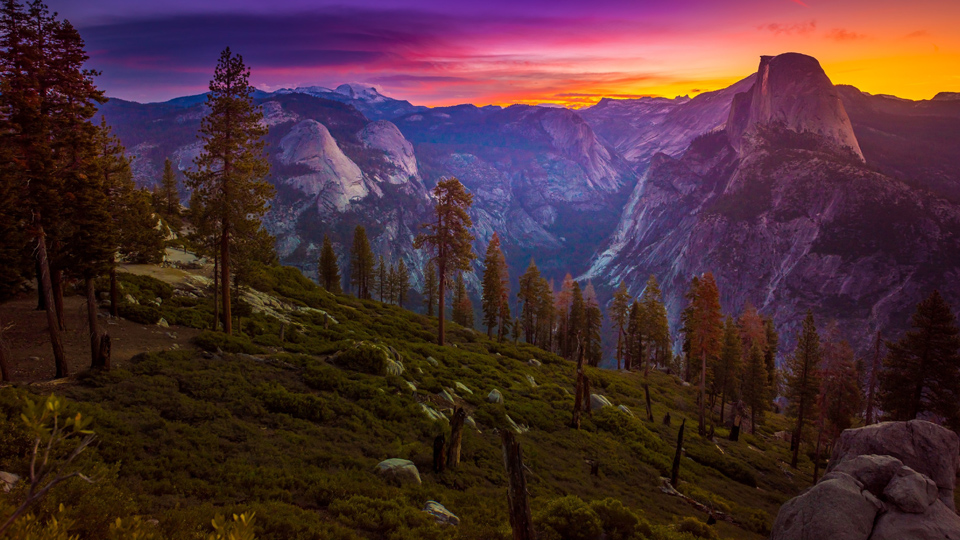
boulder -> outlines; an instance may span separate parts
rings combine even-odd
[[[452,404],[455,404],[455,400],[454,396],[446,389],[444,389],[438,394],[440,398]]]
[[[465,424],[471,427],[478,432],[480,432],[480,431],[477,424],[475,420],[472,416],[467,416],[465,419]]]
[[[863,455],[887,455],[898,459],[906,466],[928,477],[936,483],[941,501],[951,510],[955,509],[953,493],[960,459],[960,438],[952,431],[924,420],[912,420],[907,422],[886,422],[856,429],[849,429],[844,431],[835,445],[827,471],[831,471],[847,460]]]
[[[612,404],[606,397],[596,394],[590,394],[590,407],[591,411],[595,411],[600,409],[604,407],[612,406]]]
[[[168,322],[163,318],[161,317],[159,321],[155,324],[159,327],[164,328],[168,328],[169,326]]]
[[[421,479],[419,473],[414,463],[408,460],[397,458],[392,458],[380,462],[377,466],[377,472],[385,478],[402,484],[407,483],[412,483],[421,484]]]
[[[500,391],[496,389],[490,391],[487,397],[487,401],[491,403],[503,403],[503,397]]]
[[[866,489],[876,496],[881,496],[889,482],[903,466],[899,460],[890,456],[872,455],[864,455],[848,459],[833,468],[833,471],[847,473],[861,482]]]
[[[414,392],[418,391],[416,386],[413,382],[405,380],[406,381],[404,381],[407,387],[410,391]]]
[[[387,360],[385,370],[388,375],[394,375],[399,376],[404,372],[404,368],[403,364],[397,361],[391,360]]]
[[[443,525],[458,526],[461,520],[439,503],[431,500],[432,501],[427,501],[423,511],[431,515],[439,524]]]
[[[468,387],[462,383],[458,382],[455,382],[455,388],[460,391],[463,392],[470,394],[473,394],[473,391]]]
[[[620,405],[618,406],[618,410],[627,415],[630,417],[635,417],[634,413],[625,405]]]
[[[435,421],[440,420],[445,421],[449,421],[444,415],[424,403],[420,404],[422,410],[430,419]]]
[[[542,364],[539,360],[535,359],[528,359],[527,364],[533,367],[540,367]]]
[[[846,473],[835,472],[827,475],[816,485],[799,496],[785,503],[780,509],[772,529],[771,540],[810,540],[814,539],[847,540],[869,540],[876,516],[882,505],[872,494],[862,491],[862,485],[854,478]]]
[[[18,475],[11,473],[0,471],[0,491],[6,492],[10,492],[16,485],[20,478]]]
[[[936,485],[930,478],[916,472],[908,467],[902,467],[892,479],[883,491],[884,500],[893,504],[901,511],[914,514],[923,514],[938,498],[938,489]]]
[[[426,359],[426,360],[430,365],[434,367],[438,367],[439,365],[438,361],[429,355]]]
[[[523,434],[529,431],[529,427],[522,425],[518,424],[508,415],[505,416],[506,420],[510,428],[511,429],[518,434]]]
[[[128,303],[132,304],[137,305],[139,304],[138,300],[130,294],[128,293],[124,296],[124,300]]]
[[[960,517],[939,500],[935,500],[923,514],[896,512],[888,512],[880,515],[874,527],[870,540],[960,540]]]
[[[536,388],[537,384],[533,376],[532,376],[528,374],[525,377],[527,381],[530,385],[531,387]]]

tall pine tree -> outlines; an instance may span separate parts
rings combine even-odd
[[[428,316],[433,316],[436,312],[438,301],[438,282],[436,270],[436,266],[432,262],[428,262],[424,271],[424,284],[422,293]]]
[[[955,318],[949,306],[937,290],[919,303],[911,321],[911,329],[900,341],[887,343],[889,353],[883,362],[880,381],[880,406],[888,418],[895,420],[909,420],[925,415],[933,415],[955,429],[960,428],[960,414],[957,409],[960,398],[960,335]]]
[[[820,388],[820,363],[822,358],[821,347],[812,312],[808,311],[802,326],[802,330],[794,353],[788,361],[787,374],[787,397],[790,402],[789,413],[796,421],[791,444],[793,452],[791,466],[797,469],[800,446],[806,435],[807,428],[817,416],[817,399]]]
[[[624,347],[626,339],[626,331],[628,327],[632,298],[629,293],[625,284],[622,282],[614,294],[610,307],[610,317],[617,334],[617,345],[616,352],[617,370],[621,369],[624,356]]]
[[[591,366],[598,367],[602,359],[602,347],[601,336],[603,316],[598,301],[597,296],[592,283],[588,283],[583,294],[584,315],[582,328],[583,332],[586,359]]]
[[[488,337],[492,337],[494,329],[500,327],[501,310],[501,302],[505,288],[509,288],[509,280],[507,264],[501,248],[501,244],[498,234],[494,232],[488,245],[484,261],[484,269],[482,281],[482,298],[481,305],[483,312],[483,323],[487,328]]]
[[[318,275],[320,283],[325,290],[334,293],[342,293],[341,278],[337,257],[329,238],[325,233],[318,266]]]
[[[232,268],[231,251],[235,249],[237,230],[257,230],[261,219],[273,194],[273,187],[265,179],[269,172],[269,165],[264,154],[264,137],[267,132],[260,108],[254,104],[252,96],[254,89],[249,83],[250,72],[240,55],[235,55],[227,47],[221,54],[209,87],[207,102],[209,113],[202,119],[199,137],[204,149],[194,161],[197,170],[187,172],[188,184],[198,196],[198,202],[208,208],[219,238],[219,267],[224,330],[228,335],[232,333],[230,282]]]
[[[433,192],[435,201],[434,214],[434,221],[423,225],[424,232],[416,237],[414,247],[418,249],[427,248],[432,251],[434,262],[437,268],[439,309],[438,344],[442,346],[444,342],[444,307],[447,278],[453,273],[459,271],[468,271],[474,256],[471,245],[473,237],[470,231],[472,221],[468,214],[468,210],[472,204],[473,197],[455,177],[439,181]]]
[[[370,299],[375,285],[376,274],[375,257],[372,251],[367,237],[365,228],[361,225],[357,225],[354,232],[352,248],[350,254],[350,281],[359,299]]]

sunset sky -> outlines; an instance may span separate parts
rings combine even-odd
[[[422,105],[540,103],[559,103],[572,106],[591,105],[601,97],[676,96],[721,88],[755,71],[760,57],[794,50],[817,57],[834,83],[852,84],[865,91],[927,100],[940,91],[960,91],[960,0],[490,0],[474,2],[459,0],[353,0],[347,3],[300,0],[162,0],[52,0],[49,5],[80,28],[91,57],[90,66],[103,72],[97,83],[111,96],[138,101],[158,101],[205,91],[220,50],[227,45],[243,55],[252,69],[251,83],[264,90],[315,85],[332,87],[344,82],[368,82],[387,95]]]

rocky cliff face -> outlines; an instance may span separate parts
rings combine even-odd
[[[925,421],[914,420],[909,422],[892,422],[844,431],[835,447],[827,473],[816,485],[782,506],[773,526],[771,540],[800,540],[816,538],[833,538],[847,540],[890,539],[933,540],[960,539],[960,519],[954,511],[954,496],[960,447],[956,433]]]
[[[960,271],[960,211],[959,207],[864,166],[858,152],[851,152],[850,123],[820,122],[825,114],[808,114],[803,121],[782,117],[782,111],[831,111],[828,119],[846,118],[842,105],[830,98],[828,106],[812,104],[812,93],[791,83],[792,93],[782,92],[780,66],[796,76],[797,63],[811,67],[810,61],[797,62],[792,54],[789,63],[765,58],[763,65],[769,98],[754,98],[764,84],[760,78],[752,91],[737,98],[730,114],[740,127],[697,138],[680,158],[657,155],[628,201],[609,246],[595,260],[586,277],[597,278],[612,287],[625,281],[633,293],[639,293],[648,274],[655,274],[665,286],[667,306],[675,322],[685,302],[682,296],[691,277],[711,270],[717,278],[725,310],[737,312],[748,300],[772,317],[785,332],[787,351],[800,314],[811,308],[822,322],[836,319],[844,334],[865,350],[878,329],[903,328],[915,304],[936,286],[956,305],[960,297],[954,278]],[[801,77],[821,87],[822,72]],[[768,122],[745,123],[741,119],[773,119]],[[799,103],[789,102],[791,93]]]

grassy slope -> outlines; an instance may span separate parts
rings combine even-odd
[[[184,538],[218,512],[256,510],[262,539],[347,538],[505,538],[509,535],[500,442],[494,428],[503,425],[505,414],[531,429],[521,436],[534,514],[552,499],[571,494],[589,501],[613,496],[654,524],[668,524],[687,514],[707,519],[690,505],[659,490],[659,477],[667,474],[680,421],[686,417],[688,428],[696,425],[695,391],[671,376],[652,372],[649,379],[656,423],[632,419],[610,406],[585,418],[581,431],[569,429],[575,366],[529,345],[497,344],[480,333],[452,325],[447,337],[454,346],[433,345],[436,320],[388,305],[325,293],[292,269],[274,269],[257,276],[257,287],[296,303],[324,310],[340,323],[324,326],[324,317],[316,312],[296,314],[301,330],[285,329],[286,342],[279,343],[280,323],[258,315],[245,320],[243,327],[264,352],[258,356],[172,351],[138,357],[129,370],[87,376],[57,389],[93,417],[101,443],[84,465],[119,479],[96,486],[66,486],[59,498],[69,505],[82,493],[81,515],[92,524],[98,515],[93,501],[113,497],[126,505],[100,504],[103,516],[126,511],[155,517],[168,538]],[[765,427],[733,444],[725,440],[726,430],[717,430],[717,445],[697,437],[695,428],[686,430],[681,489],[700,501],[732,513],[746,528],[720,522],[713,528],[724,538],[761,538],[780,504],[807,485],[810,475],[808,459],[795,479],[785,475],[777,460],[789,460],[787,445],[770,437],[786,420],[770,414]],[[436,394],[460,381],[475,393],[459,392],[460,402],[476,420],[481,432],[466,427],[461,467],[436,476],[431,470],[432,440],[450,426],[426,418],[417,402],[428,402],[438,409],[449,408]],[[406,370],[401,377],[367,375],[333,366],[328,356],[362,339],[392,346],[401,354]],[[591,389],[642,415],[642,375],[590,369]],[[21,472],[24,441],[15,434],[19,390],[0,388],[0,430],[12,434],[0,442],[0,469]],[[398,487],[385,482],[372,472],[379,461],[397,456],[416,462],[424,484]],[[438,528],[419,510],[432,498],[463,519],[458,530]],[[505,405],[487,404],[484,397],[495,387],[505,394]],[[591,477],[588,459],[601,461],[599,477]],[[671,427],[660,422],[668,411],[673,419]],[[418,386],[416,395],[407,388],[404,379]],[[542,367],[528,365],[529,358],[540,359]],[[536,389],[527,382],[526,375],[536,378]],[[425,359],[430,355],[440,363],[435,367]]]

